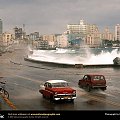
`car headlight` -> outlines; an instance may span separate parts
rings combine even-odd
[[[76,91],[73,91],[73,94],[76,94]]]
[[[55,95],[57,95],[57,92],[55,92]]]

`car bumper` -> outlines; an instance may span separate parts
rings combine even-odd
[[[74,100],[76,98],[76,94],[75,96],[54,96],[54,100]]]
[[[106,89],[107,86],[92,86],[92,88],[102,88]]]

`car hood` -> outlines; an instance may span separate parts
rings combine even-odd
[[[60,87],[62,88],[52,88],[51,91],[56,92],[59,94],[60,94],[73,93],[73,91],[76,91],[71,88],[67,87],[68,88],[64,88]]]

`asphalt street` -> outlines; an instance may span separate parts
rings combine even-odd
[[[120,78],[119,80],[120,74],[120,68],[111,68],[113,67],[105,68],[67,68],[51,66],[40,63],[29,62],[24,60],[24,57],[28,54],[28,50],[26,46],[16,46],[12,52],[8,52],[0,56],[0,76],[3,77],[2,80],[6,80],[6,90],[9,92],[10,96],[9,101],[19,110],[119,110],[120,106]],[[66,102],[62,102],[52,103],[48,100],[43,98],[41,94],[39,92],[39,86],[47,80],[49,80],[50,79],[62,79],[66,80],[70,82],[70,86],[77,90],[77,97],[74,102],[75,103]],[[85,91],[85,90],[78,87],[78,80],[83,77],[83,75],[87,74],[89,73],[97,73],[102,74],[106,77],[107,83],[107,90],[103,91],[97,90],[90,92]],[[1,105],[1,110],[7,110],[12,109],[10,106],[6,108],[7,104],[3,103],[2,107]]]

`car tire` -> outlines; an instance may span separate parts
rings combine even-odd
[[[91,88],[88,84],[86,88],[88,93],[89,92],[91,91]]]
[[[71,103],[74,103],[74,99],[71,99]]]
[[[105,91],[107,89],[105,88],[101,88],[102,91]]]
[[[80,83],[79,86],[80,88],[84,88],[83,87]]]
[[[43,93],[43,98],[47,98],[46,97]]]
[[[53,96],[50,96],[50,102],[54,102]]]

